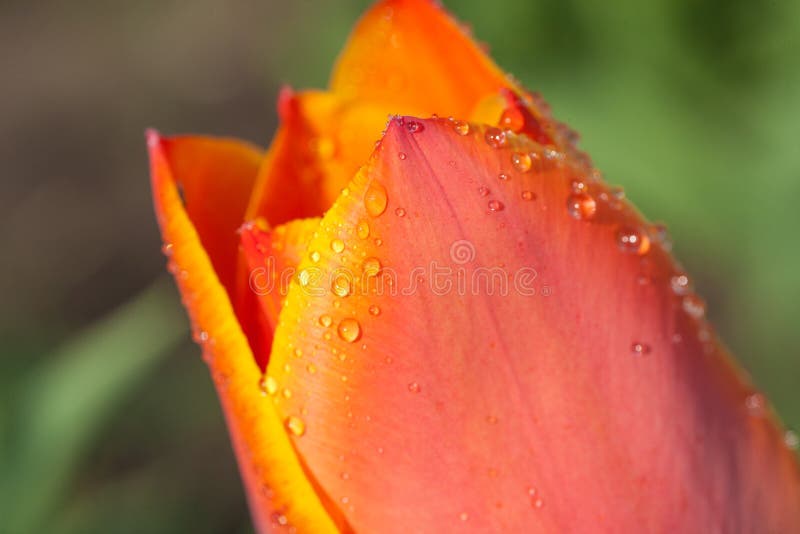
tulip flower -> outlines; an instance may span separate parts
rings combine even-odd
[[[359,21],[334,71],[327,91],[281,92],[278,105],[281,124],[267,153],[238,140],[148,135],[155,206],[167,256],[222,403],[255,524],[260,532],[774,532],[800,532],[800,476],[791,434],[784,433],[766,401],[719,343],[688,277],[673,258],[662,227],[648,223],[575,147],[576,135],[552,118],[546,104],[501,72],[453,19],[434,3],[423,0],[381,0]]]

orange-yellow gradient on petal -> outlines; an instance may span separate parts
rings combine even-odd
[[[192,137],[165,138],[148,133],[155,206],[169,260],[223,405],[258,532],[800,532],[800,469],[768,404],[735,365],[704,318],[704,304],[670,253],[661,228],[650,224],[615,190],[607,187],[587,157],[575,148],[575,134],[552,118],[545,103],[505,75],[435,1],[385,0],[376,3],[357,25],[324,91],[282,91],[277,105],[281,124],[267,153],[237,141]]]

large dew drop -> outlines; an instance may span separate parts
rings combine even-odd
[[[361,328],[359,323],[357,320],[350,318],[346,318],[341,321],[338,326],[337,331],[338,334],[341,339],[349,343],[353,343],[359,339],[361,335]]]
[[[364,200],[365,207],[368,214],[373,217],[378,217],[386,210],[388,199],[386,190],[384,186],[376,182],[372,182],[365,193]]]

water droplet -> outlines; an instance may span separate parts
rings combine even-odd
[[[786,430],[784,434],[784,442],[787,448],[793,450],[797,450],[800,445],[800,437],[798,437],[797,433],[791,430]]]
[[[369,313],[374,316],[376,316],[380,315],[381,311],[380,307],[376,305],[371,305],[369,308]]]
[[[478,188],[478,192],[481,197],[483,197],[487,196],[490,192],[490,191],[487,187],[483,186],[482,186]]]
[[[379,238],[376,238],[374,241],[375,245],[379,247],[383,244],[383,240]]]
[[[758,416],[762,415],[766,404],[764,396],[757,392],[751,394],[746,397],[745,401],[745,405],[748,411],[751,415]]]
[[[282,391],[282,396],[287,399],[291,398],[292,397],[292,393],[290,389],[286,388],[285,387]]]
[[[407,157],[406,153],[402,152],[399,152],[398,154],[398,158],[401,160],[405,160]]]
[[[469,515],[465,512],[461,512],[459,515],[459,519],[463,522],[467,521],[469,519]]]
[[[500,148],[506,144],[506,135],[504,131],[495,127],[491,127],[486,130],[485,135],[485,139],[487,143],[491,147],[496,148]]]
[[[309,363],[306,365],[306,369],[309,374],[315,374],[316,372],[316,368],[314,364],[313,363]]]
[[[511,159],[513,166],[520,172],[526,172],[530,170],[532,165],[532,160],[529,154],[520,152],[516,152],[512,154]]]
[[[584,192],[570,194],[567,200],[567,208],[570,215],[577,220],[589,220],[593,218],[596,212],[596,202],[592,196]]]
[[[410,382],[407,387],[410,392],[415,393],[419,393],[421,390],[420,385],[416,382]]]
[[[535,498],[532,502],[533,506],[538,509],[543,507],[544,503],[542,499],[540,498]]]
[[[341,321],[338,326],[337,331],[340,338],[348,343],[352,343],[358,340],[361,335],[361,328],[359,322],[352,318],[346,318]]]
[[[334,239],[330,242],[330,246],[333,251],[337,253],[340,253],[344,251],[345,246],[344,242],[340,239],[336,238],[338,239]]]
[[[470,126],[467,122],[459,121],[455,121],[453,125],[454,129],[458,135],[465,136],[469,134],[470,130]]]
[[[164,243],[161,248],[161,251],[163,255],[167,257],[171,257],[174,247],[172,243]]]
[[[350,478],[350,476],[348,472],[341,472],[340,474],[340,478],[343,480],[349,480]]]
[[[300,418],[296,416],[290,416],[285,419],[285,425],[288,430],[294,435],[299,437],[305,434],[306,428],[304,421]]]
[[[311,251],[309,254],[310,259],[315,263],[319,262],[321,256],[319,252],[315,250],[316,251]]]
[[[505,173],[501,173],[498,175],[498,179],[502,181],[506,181],[509,179],[509,175]]]
[[[395,214],[399,217],[404,217],[406,213],[405,209],[400,207],[395,210]]]
[[[649,251],[650,245],[650,241],[648,237],[637,229],[625,227],[618,230],[616,238],[618,247],[624,252],[639,255],[644,255]]]
[[[365,193],[364,200],[365,207],[368,214],[373,217],[380,216],[386,209],[388,201],[387,193],[384,186],[376,182],[372,182]]]
[[[502,211],[504,208],[504,206],[500,201],[496,200],[490,200],[488,203],[488,207],[490,211],[495,212]]]
[[[670,283],[673,293],[677,295],[684,295],[688,294],[691,290],[691,283],[689,277],[685,274],[682,273],[671,276]]]
[[[671,251],[672,247],[672,242],[666,225],[659,223],[650,226],[650,233],[652,238],[661,244],[662,248],[666,251]]]
[[[409,133],[418,133],[423,131],[425,126],[421,123],[416,121],[409,121],[406,123],[406,127]]]
[[[687,314],[696,319],[702,318],[705,314],[705,303],[698,295],[691,293],[684,296],[682,300],[682,308]]]
[[[523,200],[530,201],[534,200],[537,196],[532,192],[528,190],[525,190],[521,192],[521,197]]]
[[[332,324],[332,319],[330,315],[325,314],[320,316],[318,320],[320,325],[327,328],[328,327]]]
[[[271,396],[276,394],[278,387],[277,381],[271,376],[267,375],[263,375],[259,382],[259,387],[262,393],[262,394]]]
[[[649,354],[651,351],[651,347],[647,344],[639,342],[634,342],[631,347],[631,350],[634,355],[641,356]]]
[[[331,285],[331,288],[334,293],[335,294],[340,297],[345,297],[351,294],[352,287],[348,273],[340,273],[335,276]]]
[[[381,263],[378,259],[374,257],[369,258],[365,259],[362,265],[365,276],[371,277],[377,275],[380,271],[381,267]]]
[[[356,230],[357,236],[361,239],[365,239],[369,237],[370,232],[370,228],[368,222],[363,220],[358,223]]]
[[[303,269],[298,273],[297,277],[299,284],[303,287],[307,286],[310,282],[311,274],[307,269]]]
[[[514,132],[520,132],[523,128],[525,124],[525,120],[521,111],[516,108],[507,108],[502,113],[499,124],[502,128],[510,130]]]

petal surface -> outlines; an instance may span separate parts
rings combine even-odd
[[[296,268],[305,253],[314,233],[319,226],[320,218],[296,220],[270,231],[260,227],[256,224],[248,224],[241,231],[242,248],[247,260],[249,271],[248,277],[250,290],[257,296],[260,303],[260,313],[264,314],[270,329],[274,331],[291,279],[296,273]]]
[[[201,344],[219,395],[230,431],[255,523],[261,532],[289,532],[293,528],[306,532],[338,532],[311,483],[307,478],[279,417],[259,388],[261,373],[232,308],[229,296],[219,278],[194,222],[189,216],[179,193],[176,175],[168,147],[172,143],[151,130],[147,135],[155,209],[169,261],[170,270],[174,275],[191,319],[195,339]]]
[[[420,115],[439,114],[467,118],[482,99],[509,85],[505,75],[480,49],[457,22],[450,17],[438,3],[427,0],[383,0],[372,7],[358,23],[338,60],[330,81],[330,90],[347,98],[356,98],[383,104],[390,113],[405,113],[409,110],[419,110]]]
[[[179,136],[162,139],[161,144],[164,156],[168,161],[176,184],[181,192],[186,212],[194,226],[219,278],[230,294],[233,294],[238,244],[237,230],[244,220],[244,215],[263,156],[262,150],[238,140],[191,136]]]
[[[268,156],[259,170],[257,182],[247,212],[247,220],[264,217],[273,227],[298,218],[321,216],[333,202],[369,155],[387,121],[387,111],[373,105],[343,99],[334,94],[318,91],[295,93],[285,88],[279,97],[278,108],[281,125],[270,148]]]
[[[747,384],[704,320],[702,303],[653,230],[632,207],[611,192],[587,165],[519,136],[481,127],[461,128],[446,120],[393,119],[379,148],[323,219],[292,284],[276,332],[268,374],[275,385],[274,406],[291,425],[293,443],[318,484],[356,532],[791,532],[800,529],[800,473],[763,398]],[[315,262],[309,255],[314,251],[327,251]]]

